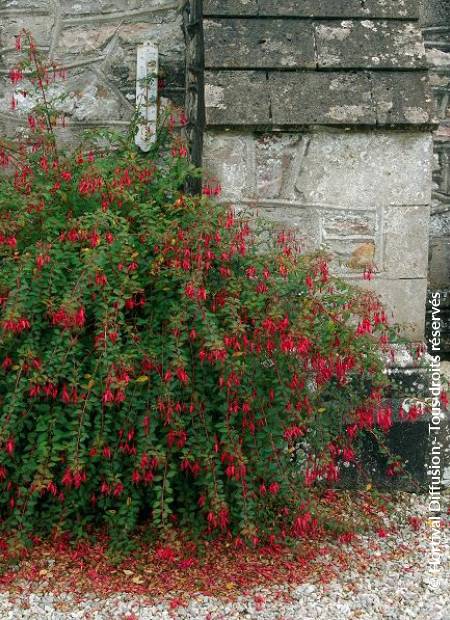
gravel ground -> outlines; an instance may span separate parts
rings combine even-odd
[[[151,605],[138,598],[123,594],[107,598],[98,598],[94,595],[79,601],[68,595],[37,594],[30,591],[13,598],[7,593],[0,594],[0,620],[17,620],[21,618],[36,620],[64,620],[69,619],[104,620],[159,620],[168,619],[205,620],[246,619],[269,620],[367,620],[383,619],[402,620],[450,620],[450,557],[448,517],[446,515],[443,540],[440,549],[442,561],[438,589],[431,588],[431,578],[427,566],[430,555],[430,526],[425,526],[416,532],[409,526],[400,527],[395,535],[384,538],[373,535],[363,538],[364,548],[373,548],[370,561],[364,570],[351,570],[344,572],[329,583],[304,583],[300,585],[273,589],[260,589],[250,595],[228,602],[202,596],[192,598],[188,606],[171,609],[170,600]],[[427,498],[408,495],[397,506],[393,522],[406,523],[411,516],[427,517]],[[384,555],[406,548],[393,556],[397,559],[386,560]],[[350,556],[354,552],[351,547],[343,546]]]

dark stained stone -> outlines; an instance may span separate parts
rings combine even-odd
[[[205,71],[205,109],[207,126],[221,126],[225,125],[232,126],[246,125],[251,126],[269,125],[271,121],[270,114],[270,101],[265,72],[247,71],[223,71],[217,72]]]
[[[361,126],[420,126],[431,122],[431,102],[427,94],[428,80],[426,72],[320,72],[305,71],[291,72],[242,71],[207,71],[205,75],[205,92],[206,122],[208,126],[286,126],[290,127],[312,125]]]
[[[376,110],[377,121],[378,125],[416,125],[427,124],[433,122],[432,103],[429,88],[429,75],[425,72],[383,72],[371,73],[372,89]]]
[[[243,15],[280,16],[349,18],[355,17],[411,19],[418,19],[419,13],[419,0],[364,0],[364,3],[360,0],[204,0],[204,16],[228,15],[237,16]]]
[[[324,21],[315,25],[317,52],[317,62],[319,68],[374,68],[399,69],[426,68],[426,58],[422,35],[418,23],[406,22],[371,20],[342,20],[340,21]]]
[[[247,15],[258,16],[258,0],[203,0],[203,12],[205,16],[212,15],[212,16],[219,15],[233,15],[238,16]]]
[[[370,93],[370,82],[367,73],[362,72],[345,74],[332,72],[321,73],[315,72],[299,72],[286,74],[278,72],[270,74],[269,81],[272,115],[274,125],[312,125],[316,124],[349,125],[355,124],[372,125],[376,122],[375,112]]]
[[[205,51],[205,68],[315,68],[316,64],[315,53],[313,23],[303,20],[286,21],[281,19],[206,19],[204,23]]]

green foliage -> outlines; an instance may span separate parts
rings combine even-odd
[[[272,244],[257,224],[207,196],[186,195],[184,188],[189,177],[199,174],[189,163],[186,150],[168,122],[150,153],[142,155],[133,144],[133,129],[126,138],[103,131],[89,136],[74,154],[57,149],[58,117],[46,99],[28,118],[29,130],[22,144],[4,144],[0,154],[6,173],[0,184],[1,316],[0,347],[0,511],[3,530],[27,536],[65,530],[80,535],[105,524],[116,546],[125,545],[130,533],[143,521],[163,530],[176,524],[200,536],[231,532],[251,540],[315,535],[322,526],[315,488],[335,483],[343,463],[357,460],[357,437],[377,425],[388,429],[391,412],[382,406],[383,368],[379,350],[387,343],[385,317],[377,300],[330,276],[323,256],[303,257],[290,233],[271,234]],[[29,56],[36,66],[30,80],[44,93],[48,69],[41,65],[31,44]]]

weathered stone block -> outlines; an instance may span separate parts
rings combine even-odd
[[[384,256],[383,267],[390,277],[407,278],[425,278],[427,274],[428,248],[428,240],[429,206],[419,206],[411,207],[393,206],[384,208],[384,228],[383,232],[384,246]]]
[[[421,31],[417,23],[373,20],[325,21],[315,26],[318,64],[319,68],[395,68],[422,68],[426,66],[425,50]]]
[[[252,136],[234,134],[212,133],[208,132],[205,136],[203,164],[208,178],[217,179],[222,186],[222,199],[225,201],[238,202],[253,195],[254,171],[252,164],[254,147],[254,140]]]
[[[11,14],[2,20],[0,32],[0,48],[10,48],[15,49],[16,36],[20,33],[25,26],[33,35],[36,44],[40,47],[49,47],[51,31],[53,24],[52,15],[48,16],[39,14],[31,15],[20,15]]]
[[[450,237],[439,237],[431,240],[430,249],[430,256],[429,273],[430,287],[433,289],[443,289],[448,287],[450,282]]]
[[[356,237],[360,238],[375,237],[377,230],[377,212],[367,210],[363,211],[328,209],[321,209],[322,227],[324,239],[332,239],[347,237]]]
[[[234,15],[238,16],[243,15],[249,15],[254,16],[258,14],[258,0],[204,0],[203,5],[203,12],[205,16],[212,15]]]
[[[271,122],[269,88],[262,86],[266,79],[264,74],[256,71],[236,71],[216,72],[206,71],[205,76],[205,101],[206,125],[214,126],[269,125]]]
[[[433,119],[433,107],[429,85],[428,73],[387,72],[371,73],[372,90],[378,125],[418,125],[431,123]]]
[[[273,203],[272,205],[265,204],[262,206],[257,203],[254,210],[257,215],[271,222],[274,226],[275,231],[288,230],[292,231],[303,252],[309,252],[317,249],[320,244],[320,219],[316,209],[297,206],[290,206],[286,204]]]
[[[333,272],[339,275],[344,275],[352,273],[362,273],[369,267],[377,262],[377,248],[373,240],[361,241],[357,241],[342,239],[335,239],[331,240],[325,240],[322,244],[323,249],[326,250],[329,255]]]
[[[432,139],[428,134],[379,131],[373,131],[365,133],[342,133],[316,134],[312,135],[307,155],[303,160],[296,182],[296,189],[299,196],[306,203],[332,204],[350,208],[363,209],[372,208],[376,205],[404,204],[413,205],[425,205],[430,203],[431,181],[431,165]]]
[[[345,124],[375,124],[375,112],[372,102],[368,75],[362,72],[346,74],[331,72],[327,73],[307,72],[286,73],[274,72],[269,75],[269,88],[271,104],[272,120],[275,125],[303,125],[326,124],[340,125]]]
[[[285,20],[277,19],[210,19],[204,21],[205,68],[315,68],[316,64],[313,27],[310,22],[302,20],[290,21],[287,25]]]
[[[302,159],[308,147],[309,137],[301,134],[281,133],[283,134],[263,134],[255,138],[256,176],[256,181],[255,185],[256,191],[255,197],[263,200],[278,199],[296,200],[295,189],[295,182]]]
[[[60,0],[62,8],[64,13],[71,16],[78,15],[101,14],[118,11],[123,12],[137,10],[145,8],[152,9],[150,8],[160,9],[165,7],[174,8],[174,2],[169,0],[164,2],[152,0]]]
[[[204,15],[261,15],[276,16],[329,17],[343,18],[356,17],[401,18],[417,19],[419,14],[419,8],[417,0],[366,0],[362,2],[358,0],[204,0]]]
[[[371,281],[358,280],[358,285],[365,288],[368,288],[378,294],[387,309],[390,320],[399,324],[401,328],[401,335],[414,342],[418,342],[422,341],[424,336],[425,318],[424,307],[425,309],[427,290],[427,282],[426,278],[420,279],[390,279],[383,277],[377,277]]]
[[[61,33],[57,49],[58,55],[69,54],[81,54],[97,52],[101,53],[105,45],[110,41],[117,29],[117,24],[110,23],[104,24],[82,24],[75,26],[66,27]]]

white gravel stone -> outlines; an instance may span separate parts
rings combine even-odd
[[[450,620],[450,523],[445,529],[440,551],[442,560],[439,589],[433,590],[427,568],[430,546],[430,528],[425,527],[416,532],[405,526],[409,516],[427,516],[426,498],[405,494],[403,501],[396,506],[395,518],[401,525],[395,539],[370,536],[362,538],[366,547],[375,541],[380,547],[378,555],[389,552],[402,543],[411,551],[406,556],[395,559],[370,562],[364,571],[353,569],[342,572],[332,583],[302,583],[295,587],[260,588],[257,593],[263,597],[263,602],[259,607],[255,601],[255,593],[232,602],[199,595],[191,598],[188,606],[170,610],[170,600],[149,605],[136,596],[121,593],[104,599],[88,595],[80,604],[67,594],[56,595],[50,592],[43,595],[31,592],[13,597],[6,593],[0,593],[0,620],[182,620],[392,620]],[[281,591],[291,594],[288,603],[277,595]],[[320,560],[325,564],[330,560],[324,555]],[[67,611],[58,610],[63,602]]]

